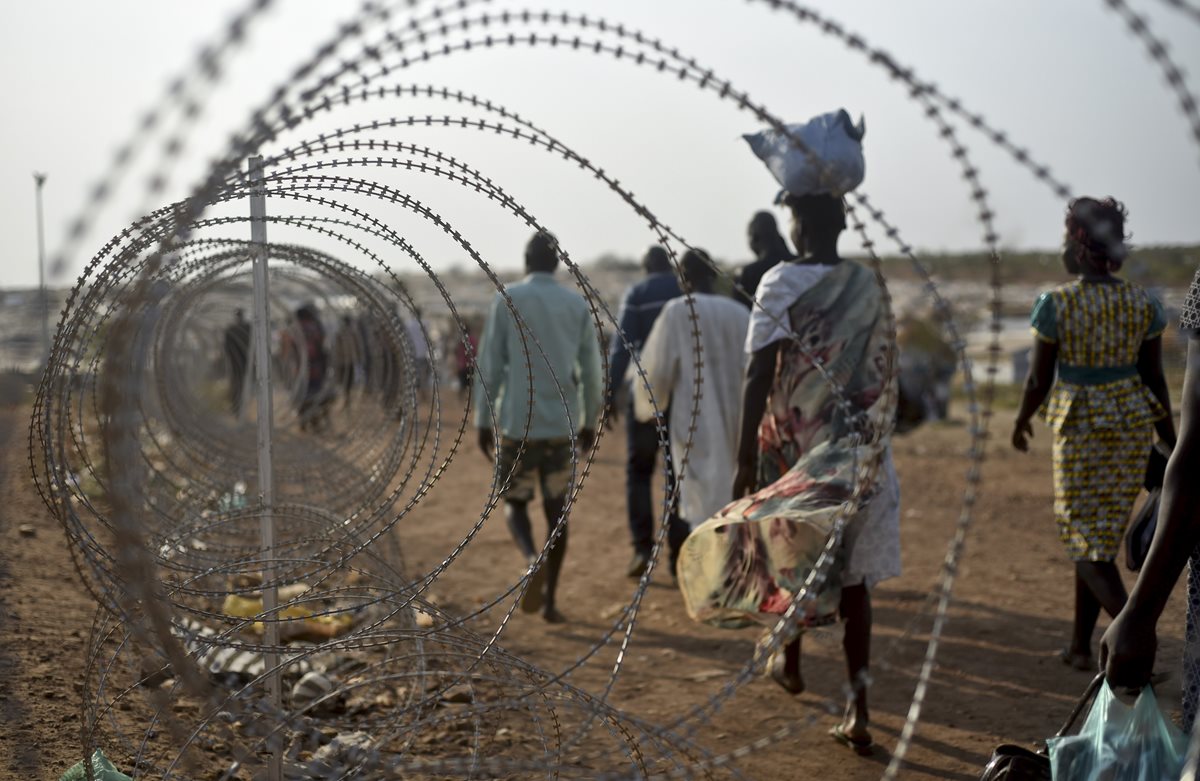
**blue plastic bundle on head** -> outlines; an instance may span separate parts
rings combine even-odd
[[[783,188],[775,202],[780,202],[785,194],[796,196],[820,194],[844,195],[861,184],[866,171],[861,141],[866,131],[863,118],[856,127],[844,108],[812,118],[806,123],[786,126],[787,134],[772,128],[743,136],[756,156],[760,158]],[[791,136],[798,138],[803,147],[794,143]]]

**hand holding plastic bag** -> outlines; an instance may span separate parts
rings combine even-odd
[[[1108,683],[1104,681],[1078,735],[1050,738],[1048,743],[1053,781],[1175,781],[1180,778],[1186,754],[1187,736],[1163,717],[1150,686],[1145,688],[1131,707],[1117,699]]]

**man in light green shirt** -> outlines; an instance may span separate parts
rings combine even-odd
[[[555,592],[566,551],[567,529],[564,506],[573,479],[576,433],[582,449],[591,449],[602,400],[602,386],[598,335],[588,305],[580,295],[558,284],[553,275],[558,264],[557,243],[551,234],[540,231],[528,242],[525,253],[526,277],[494,298],[484,330],[476,367],[476,423],[480,448],[488,459],[495,457],[509,529],[519,549],[529,560],[531,579],[520,605],[525,613],[541,610],[545,620],[555,623],[565,620],[555,605]],[[527,504],[533,499],[535,484],[539,484],[549,529],[545,567],[536,567],[537,551],[533,542]],[[498,449],[494,428],[500,432]]]

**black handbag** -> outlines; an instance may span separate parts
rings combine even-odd
[[[1045,747],[1036,752],[1014,744],[1002,744],[994,750],[980,777],[980,781],[1051,781],[1051,766],[1049,756]],[[1055,737],[1063,736],[1072,729],[1079,716],[1096,695],[1105,677],[1101,672],[1091,682],[1075,705],[1063,727],[1056,733]]]
[[[1161,489],[1155,487],[1131,519],[1126,536],[1125,562],[1128,569],[1136,572],[1140,570],[1146,560],[1156,529],[1157,516],[1160,500]]]
[[[1161,443],[1156,443],[1151,449],[1148,459],[1143,482],[1144,488],[1148,491],[1153,491],[1162,488],[1164,480],[1166,467],[1171,452]]]
[[[1144,563],[1156,530],[1157,515],[1169,452],[1159,443],[1152,447],[1147,463],[1143,484],[1149,496],[1138,510],[1131,518],[1126,537],[1126,551],[1125,562],[1128,569],[1135,572],[1140,570]]]

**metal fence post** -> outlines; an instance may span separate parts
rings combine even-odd
[[[275,533],[273,519],[272,425],[273,415],[271,390],[270,325],[268,302],[268,248],[266,235],[265,188],[262,156],[249,158],[250,203],[254,305],[253,316],[253,337],[257,391],[257,435],[262,567],[262,587],[264,642],[271,649],[263,657],[268,672],[267,683],[269,700],[278,713],[282,710],[281,675],[279,668],[279,627],[275,611],[278,601],[277,585],[275,581]],[[269,758],[269,778],[273,781],[280,781],[282,777],[281,735],[277,734],[268,738]]]

